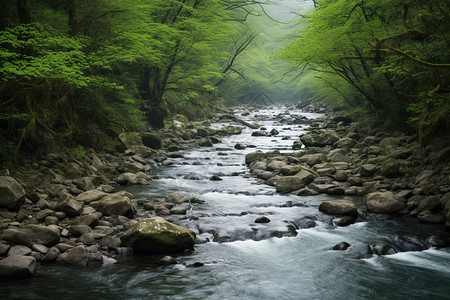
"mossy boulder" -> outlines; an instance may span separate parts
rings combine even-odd
[[[137,145],[142,145],[142,141],[141,138],[138,133],[132,132],[124,132],[120,134],[119,135],[119,139],[124,146],[128,149],[132,146]]]
[[[196,235],[193,231],[171,223],[160,217],[155,217],[142,220],[121,235],[122,246],[128,247],[132,247],[136,253],[151,255],[156,254],[161,254],[178,253],[182,252],[186,249],[193,249],[195,242]]]

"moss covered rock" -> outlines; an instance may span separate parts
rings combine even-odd
[[[156,254],[160,254],[177,253],[182,252],[186,249],[192,249],[194,245],[196,236],[194,232],[180,226],[168,222],[164,219],[160,217],[155,217],[142,220],[125,232],[120,238],[123,246],[132,247],[136,253],[147,254],[151,255]]]

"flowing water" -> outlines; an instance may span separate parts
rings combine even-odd
[[[171,159],[173,165],[154,168],[151,173],[158,176],[150,185],[129,188],[136,200],[163,199],[169,192],[179,192],[187,196],[194,196],[206,201],[189,211],[186,218],[176,219],[176,223],[195,230],[199,239],[205,242],[195,246],[195,251],[177,256],[178,265],[158,266],[148,257],[120,258],[116,264],[92,265],[82,269],[53,265],[39,265],[36,277],[24,280],[3,280],[0,284],[0,298],[9,299],[389,299],[450,299],[450,250],[429,248],[425,239],[442,227],[420,224],[409,218],[381,221],[365,211],[360,197],[348,198],[356,202],[361,215],[355,224],[345,227],[334,227],[331,217],[318,212],[320,201],[337,198],[326,195],[310,196],[296,196],[276,193],[274,188],[263,184],[250,176],[244,162],[245,154],[255,150],[289,152],[294,140],[305,131],[305,126],[285,123],[301,116],[315,119],[318,115],[276,108],[255,112],[245,118],[249,121],[257,121],[269,130],[276,128],[281,134],[276,137],[251,137],[251,129],[245,128],[242,134],[224,137],[222,143],[212,148],[204,147],[185,151],[185,158]],[[398,253],[382,256],[365,254],[368,245],[391,244]],[[346,251],[329,250],[343,240],[352,246]],[[271,223],[258,224],[253,221],[261,215],[269,216]],[[236,142],[251,146],[243,150],[233,149]],[[212,175],[220,176],[223,181],[209,181]],[[284,117],[285,122],[274,121],[279,113]],[[192,267],[195,262],[202,262],[204,266]],[[217,123],[213,128],[228,124]],[[313,220],[317,226],[309,228]],[[423,251],[407,251],[411,249]]]

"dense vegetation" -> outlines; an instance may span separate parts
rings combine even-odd
[[[449,101],[450,65],[450,5],[449,1],[429,0],[318,0],[316,8],[304,17],[308,24],[307,28],[301,31],[298,37],[283,49],[281,58],[291,61],[304,75],[301,80],[304,86],[303,93],[320,100],[339,104],[360,115],[371,115],[397,126],[403,126],[408,122],[419,129],[422,142],[428,142],[431,138],[448,134],[450,130],[450,105]]]
[[[183,113],[189,118],[209,116],[212,106],[250,102],[259,98],[275,101],[311,99],[347,107],[350,113],[374,116],[396,126],[407,124],[419,129],[423,141],[447,134],[450,128],[449,82],[450,58],[450,3],[437,0],[321,0],[317,1],[217,0],[0,0],[0,161],[9,161],[19,153],[45,153],[48,147],[78,147],[101,149],[114,147],[118,134],[124,131],[161,128],[169,114]],[[300,8],[300,1],[312,9],[306,13],[297,11],[298,25],[285,12]],[[287,34],[293,27],[298,31],[282,49],[278,61],[273,58],[279,47],[285,44]],[[290,63],[297,72],[288,72],[286,61]]]
[[[46,146],[62,145],[101,148],[109,144],[124,130],[144,129],[148,125],[161,129],[169,112],[181,111],[189,115],[206,113],[209,104],[217,100],[216,90],[225,80],[227,73],[232,72],[234,60],[240,53],[239,49],[245,41],[238,41],[230,47],[225,47],[229,42],[242,34],[234,24],[240,24],[259,1],[187,0],[134,0],[128,1],[106,0],[25,0],[13,1],[1,0],[0,5],[0,94],[1,154],[3,159],[11,158],[18,150],[45,151]]]

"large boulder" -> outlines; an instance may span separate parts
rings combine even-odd
[[[67,216],[72,217],[78,216],[81,214],[83,206],[81,202],[76,201],[74,197],[68,193],[64,193],[59,199],[57,203],[57,207],[56,208],[64,212]]]
[[[9,244],[14,245],[24,245],[30,247],[33,245],[32,239],[31,238],[27,231],[23,230],[24,229],[6,228],[8,229],[4,229],[0,235],[0,239],[3,240],[7,241]]]
[[[281,177],[277,180],[276,185],[276,191],[278,192],[289,193],[298,190],[305,187],[305,183],[302,179],[302,178],[295,176],[284,176],[286,177]]]
[[[369,212],[380,213],[389,214],[396,213],[404,208],[405,208],[405,204],[398,199],[392,192],[386,191],[388,192],[376,192],[368,194],[364,197],[365,203]]]
[[[98,211],[107,216],[114,215],[120,215],[132,217],[134,214],[136,209],[131,202],[130,198],[120,193],[116,193],[114,194],[108,195],[104,197],[100,200],[91,202],[90,205]]]
[[[141,138],[143,145],[152,149],[159,150],[157,149],[161,149],[162,145],[162,140],[160,136],[156,134],[150,133],[143,133]]]
[[[88,252],[84,246],[78,246],[73,248],[72,248],[61,254],[57,259],[57,263],[63,264],[64,265],[81,266],[85,266],[88,264],[89,260]]]
[[[132,247],[136,253],[147,254],[159,254],[178,253],[183,251],[186,249],[193,249],[196,236],[194,232],[182,227],[168,222],[164,219],[160,217],[151,218],[142,220],[125,232],[121,237],[122,246]]]
[[[245,162],[247,165],[253,162],[253,161],[257,161],[262,159],[265,158],[266,154],[260,151],[255,152],[249,153],[245,156]]]
[[[132,146],[137,145],[142,145],[142,141],[141,138],[138,133],[130,132],[124,132],[120,134],[119,135],[119,139],[124,146],[128,149]]]
[[[81,193],[74,199],[77,201],[87,204],[91,203],[91,202],[99,200],[107,195],[109,195],[108,194],[99,190],[95,189]]]
[[[5,207],[9,209],[17,208],[22,204],[26,194],[23,186],[19,183],[13,178],[9,176],[0,176],[0,207]]]
[[[322,212],[329,215],[342,215],[346,216],[357,217],[358,215],[357,209],[355,204],[351,201],[347,200],[335,200],[331,201],[324,201],[320,204],[319,209]]]
[[[28,277],[33,275],[36,269],[36,260],[34,257],[30,256],[12,255],[0,261],[0,276],[7,277]]]
[[[39,225],[28,225],[23,229],[30,235],[31,239],[34,244],[40,244],[49,247],[53,246],[59,243],[60,237],[60,233],[57,227],[53,225],[49,226]]]
[[[318,147],[323,147],[328,145],[332,145],[338,141],[339,137],[336,132],[328,130],[326,131],[316,131],[308,133],[304,135],[300,138],[301,142],[306,146],[311,147],[309,146]]]

